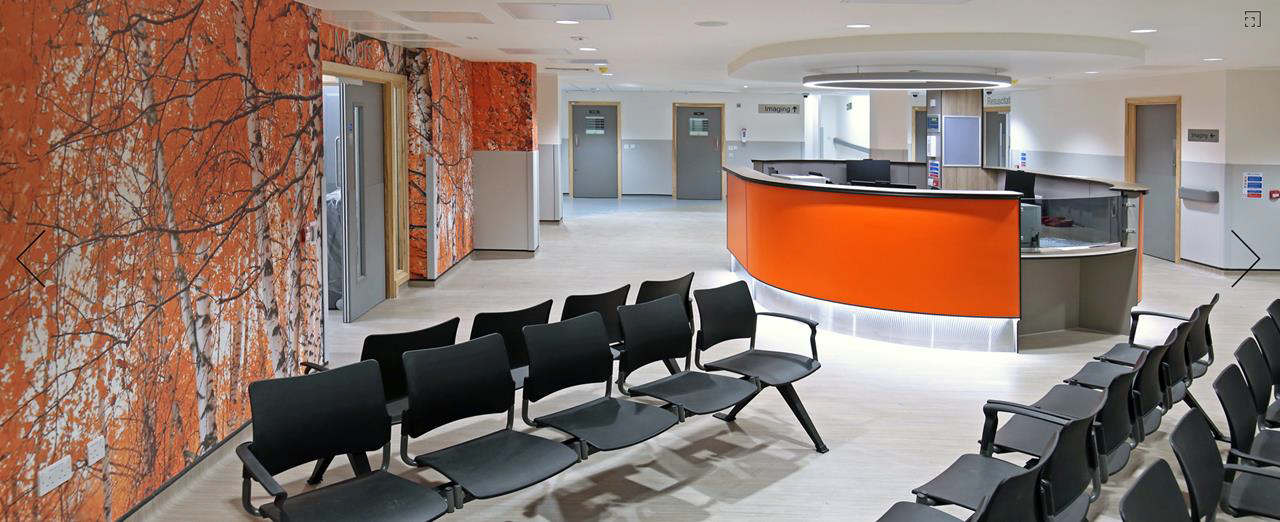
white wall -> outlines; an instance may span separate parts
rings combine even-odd
[[[1257,266],[1263,269],[1280,269],[1280,235],[1275,228],[1280,222],[1280,201],[1272,200],[1265,193],[1263,199],[1248,199],[1243,197],[1242,178],[1245,172],[1263,173],[1265,191],[1280,190],[1280,133],[1277,129],[1280,114],[1280,70],[1235,70],[1227,73],[1227,97],[1226,123],[1231,133],[1227,142],[1227,171],[1222,194],[1226,216],[1226,266],[1233,268],[1247,268],[1256,258],[1230,232],[1238,233],[1262,259]]]
[[[885,151],[901,151],[901,157],[885,158],[905,160],[911,131],[911,121],[912,115],[910,98],[906,91],[872,91],[869,97],[870,109],[870,147],[874,152]]]
[[[537,74],[535,118],[538,141],[538,171],[538,219],[548,221],[560,221],[562,213],[560,197],[562,190],[559,180],[564,169],[560,152],[560,113],[559,109],[561,97],[559,76],[550,74]]]

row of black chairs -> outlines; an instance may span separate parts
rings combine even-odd
[[[513,312],[476,314],[469,341],[454,344],[459,318],[413,332],[368,336],[359,363],[334,369],[306,362],[311,374],[252,383],[249,390],[253,420],[253,440],[236,448],[244,465],[242,503],[248,513],[273,519],[340,520],[346,519],[429,520],[462,507],[469,500],[500,496],[545,481],[598,451],[616,450],[649,440],[691,416],[731,410],[717,417],[730,421],[767,386],[777,388],[821,453],[827,450],[792,385],[818,369],[815,320],[756,310],[745,282],[694,291],[699,321],[695,340],[689,291],[693,273],[676,280],[642,283],[635,304],[625,304],[629,286],[601,294],[567,298],[560,322],[548,323],[551,301]],[[506,412],[506,426],[501,430],[429,453],[411,456],[408,443],[454,421]],[[756,348],[757,317],[770,316],[797,321],[809,327],[810,355]],[[357,477],[290,497],[272,476],[308,462],[317,463],[308,483],[321,483],[325,469],[336,455],[347,455]],[[401,422],[400,457],[411,467],[436,469],[449,482],[430,488],[387,472],[390,459],[390,426]],[[603,396],[559,411],[535,415],[531,405],[567,388],[604,384]],[[569,436],[558,441],[515,430],[515,389],[523,387],[520,417],[530,427],[554,429]],[[713,362],[702,363],[702,351],[734,339],[750,339],[749,349]],[[670,374],[647,383],[627,383],[629,375],[655,362],[667,363]],[[256,508],[250,498],[256,480],[274,499]],[[382,468],[373,471],[365,453],[382,448]],[[649,396],[656,404],[626,399]],[[615,382],[613,368],[615,358],[619,365]]]
[[[1169,464],[1161,458],[1144,471],[1121,500],[1120,511],[1124,522],[1186,522],[1215,519],[1218,509],[1234,517],[1257,516],[1280,520],[1280,430],[1276,412],[1280,410],[1280,390],[1275,386],[1280,380],[1280,298],[1267,308],[1268,316],[1261,317],[1251,328],[1252,337],[1246,338],[1235,351],[1236,364],[1228,365],[1214,381],[1214,389],[1228,420],[1230,446],[1224,463],[1209,421],[1201,409],[1195,408],[1175,426],[1170,441],[1188,488],[1190,501],[1189,511]]]
[[[1142,310],[1133,310],[1129,342],[1118,344],[1030,405],[992,400],[984,405],[985,422],[978,454],[965,454],[933,480],[913,490],[917,502],[897,502],[879,519],[887,522],[960,520],[932,506],[954,505],[973,511],[970,521],[1084,521],[1091,503],[1101,496],[1101,484],[1128,464],[1133,449],[1158,428],[1165,413],[1180,401],[1199,407],[1189,389],[1196,376],[1203,376],[1215,358],[1208,316],[1219,299],[1216,294],[1209,303],[1199,306],[1187,317]],[[1163,317],[1179,321],[1164,342],[1154,346],[1139,345],[1135,338],[1143,317]],[[1017,454],[1026,458],[1021,465],[994,455]],[[1206,430],[1215,431],[1206,420]]]

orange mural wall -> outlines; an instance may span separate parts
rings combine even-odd
[[[537,138],[535,121],[536,97],[536,66],[531,63],[493,62],[468,62],[468,68],[471,82],[470,99],[473,127],[471,147],[479,151],[536,151]]]
[[[430,111],[425,113],[429,118],[424,127],[430,160],[434,161],[436,178],[434,200],[434,215],[425,217],[435,226],[436,274],[442,274],[470,253],[474,246],[471,136],[473,125],[468,103],[470,84],[468,62],[438,50],[428,49],[416,55],[426,73],[425,78],[410,78],[411,83],[419,84],[426,89]],[[425,171],[420,182],[425,186]],[[425,274],[412,274],[416,277],[425,277]]]
[[[322,336],[317,217],[321,186],[321,123],[316,11],[288,0],[144,0],[130,3],[73,0],[3,1],[0,7],[0,148],[0,318],[0,490],[0,520],[116,519],[248,420],[247,385],[254,380],[295,373],[298,359],[318,359]],[[36,496],[36,472],[66,455],[75,461],[73,478],[44,496]],[[84,465],[87,444],[99,436],[107,442],[106,458]],[[21,255],[34,277],[12,259]]]

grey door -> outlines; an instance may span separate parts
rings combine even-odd
[[[927,151],[926,147],[927,141],[927,111],[923,110],[913,110],[913,148],[914,152],[913,161],[922,162],[927,160],[926,155]]]
[[[572,157],[572,193],[574,197],[605,198],[617,198],[619,194],[618,119],[618,107],[614,105],[587,105],[573,104],[572,109],[572,133],[570,145]]]
[[[1008,137],[1007,112],[997,111],[986,111],[984,121],[984,152],[983,165],[993,167],[1007,167],[1009,146]]]
[[[676,195],[678,199],[719,200],[722,196],[722,111],[721,107],[691,107],[677,106],[675,110],[675,159]]]
[[[384,203],[384,170],[382,86],[376,83],[353,84],[343,83],[342,88],[342,173],[345,239],[343,264],[345,285],[343,313],[344,322],[354,321],[386,298]]]
[[[1171,261],[1175,260],[1176,203],[1176,142],[1178,135],[1175,104],[1162,105],[1140,105],[1136,107],[1135,166],[1137,183],[1149,187],[1150,191],[1145,197],[1144,240],[1144,251],[1148,255]]]

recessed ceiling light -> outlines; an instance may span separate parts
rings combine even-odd
[[[870,24],[866,24],[858,23],[856,24],[848,24],[847,23],[846,28],[857,29],[861,29],[870,28],[871,26]]]
[[[1133,29],[1129,31],[1132,33],[1138,34],[1153,33],[1157,32],[1157,29],[1139,28],[1141,29]]]
[[[811,75],[803,78],[803,86],[811,88],[840,89],[847,90],[919,90],[936,89],[941,90],[964,89],[987,89],[1008,87],[1012,85],[1012,79],[1007,76],[988,74],[936,72],[885,72],[883,73],[842,73]]]
[[[743,85],[742,88],[745,89],[749,88],[749,85]]]
[[[1091,74],[1089,75],[1095,74],[1099,74],[1099,72],[1097,71],[1085,71],[1084,74]]]
[[[563,20],[556,20],[555,22],[556,24],[565,25],[576,25],[580,23],[579,21],[575,20],[570,20],[567,19]]]
[[[705,27],[722,27],[728,25],[728,23],[723,21],[709,20],[707,21],[699,21],[694,23],[694,25]]]
[[[595,66],[608,66],[608,63],[606,62],[598,62],[593,64]]]
[[[577,49],[580,51],[587,52],[591,52],[598,51],[598,49],[593,47],[581,47]]]
[[[1204,58],[1203,61],[1210,62],[1215,62],[1222,61],[1225,59],[1221,58]]]

